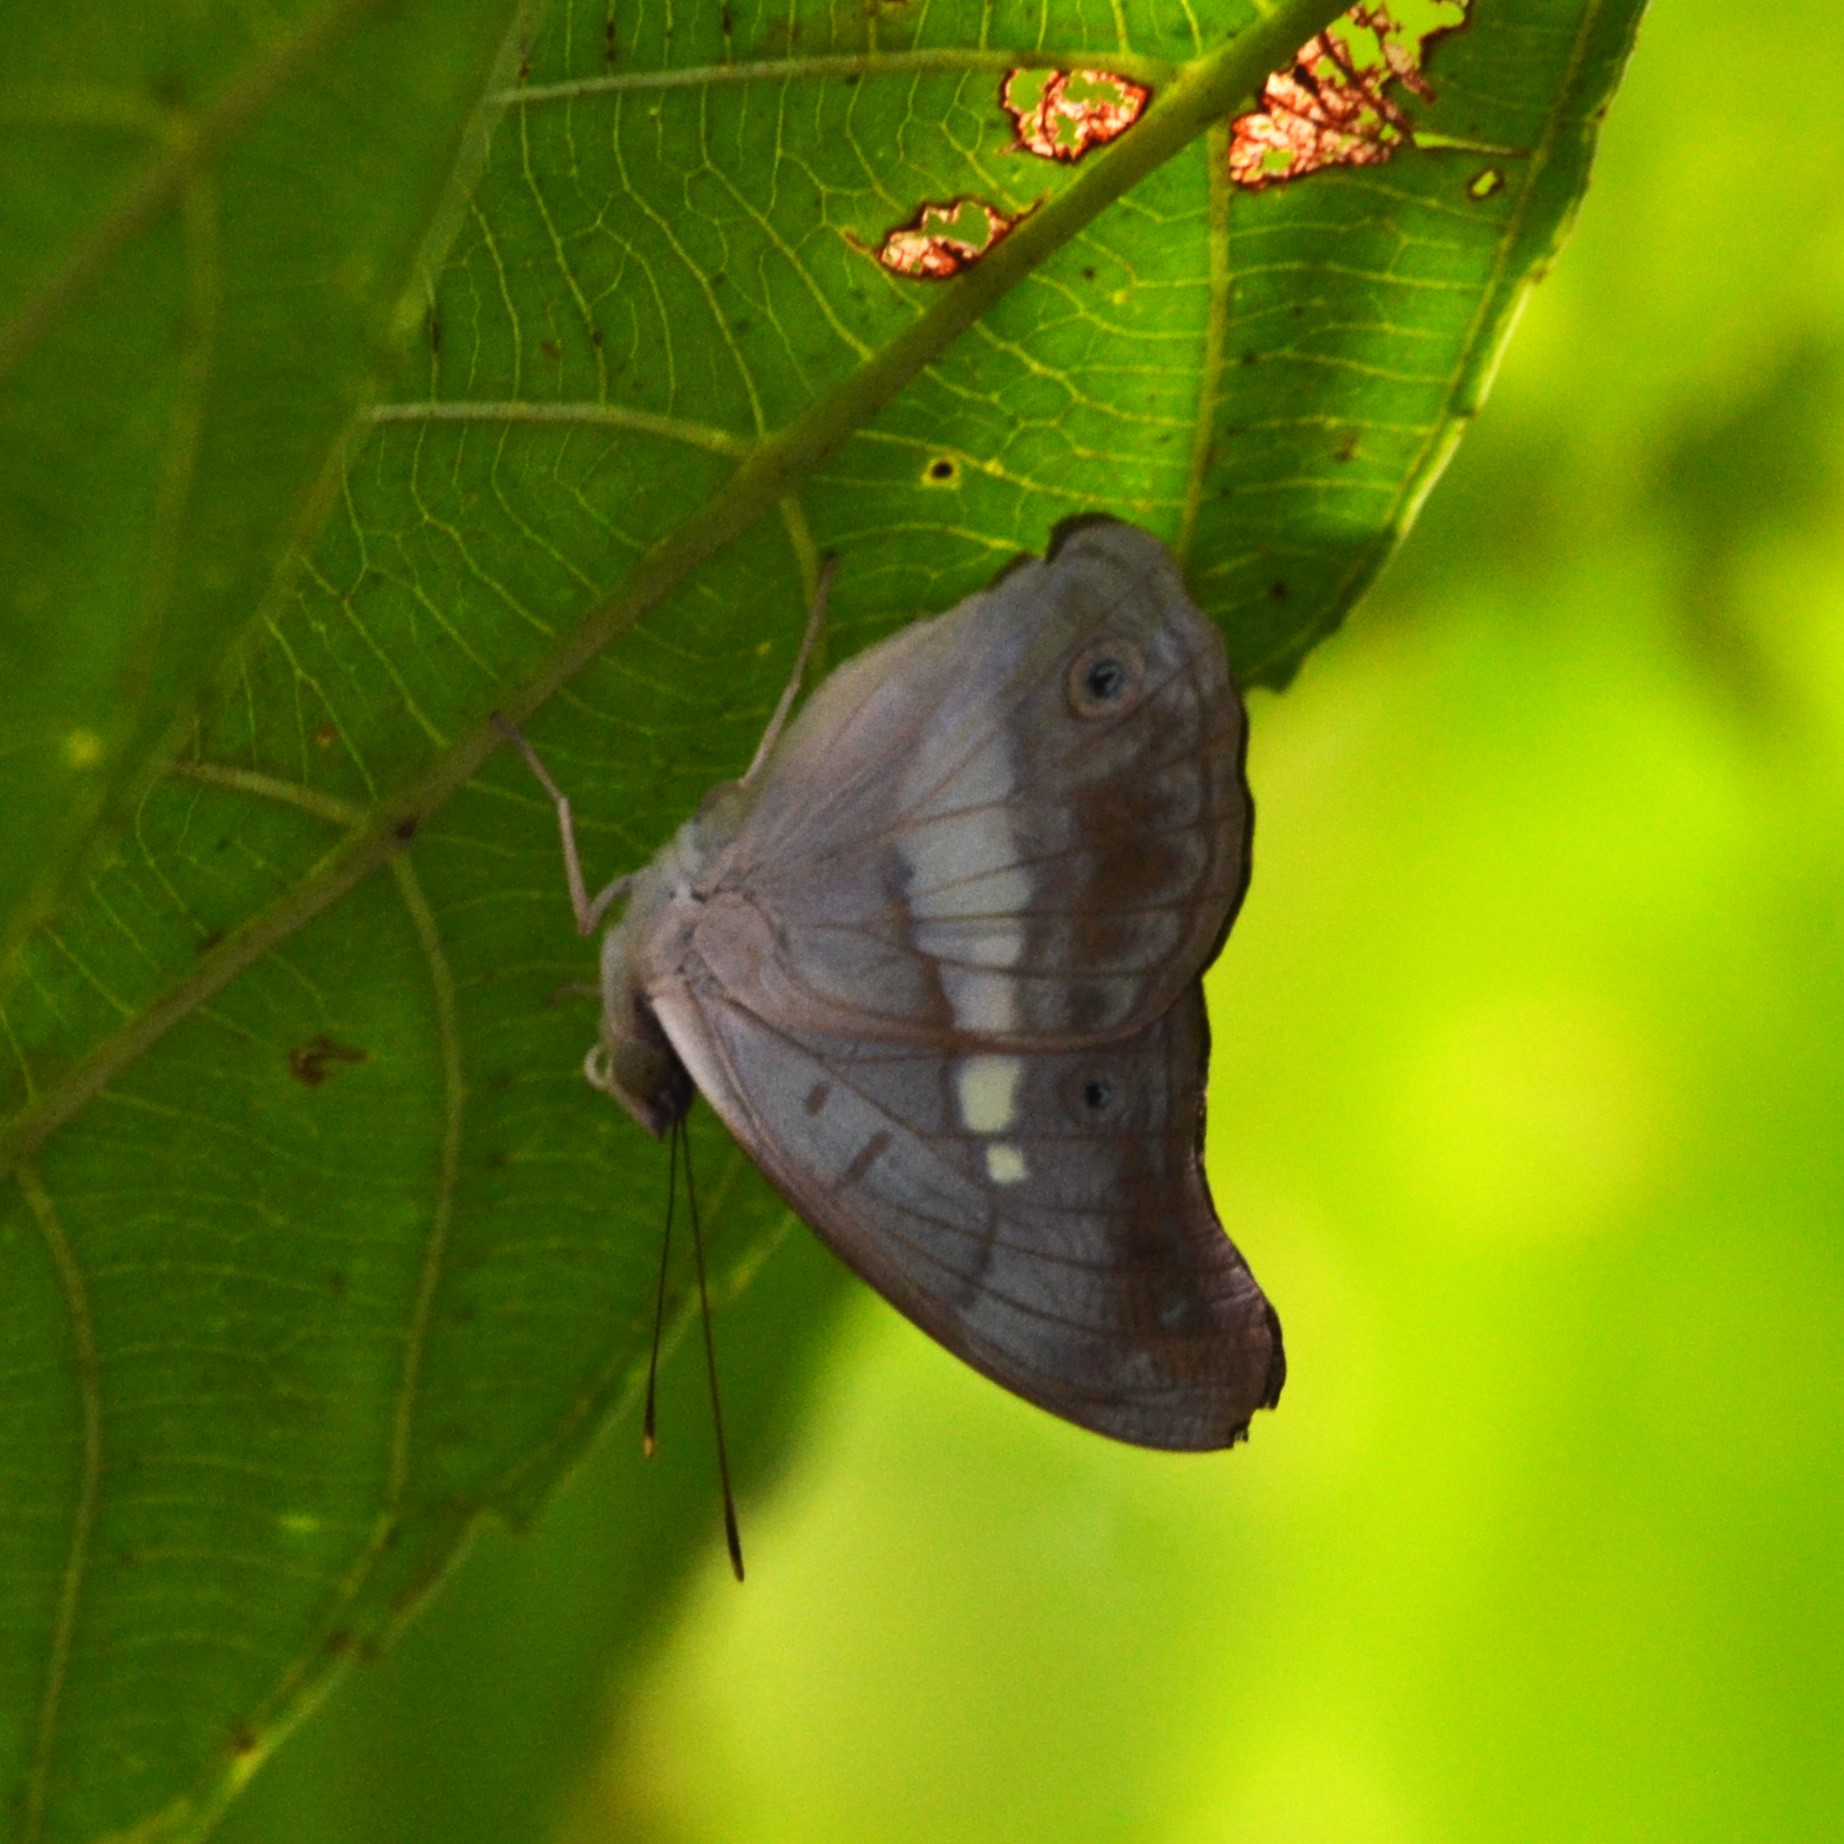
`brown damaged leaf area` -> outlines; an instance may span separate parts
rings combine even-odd
[[[1360,4],[1302,46],[1291,67],[1270,77],[1264,87],[1261,108],[1234,121],[1229,158],[1231,182],[1247,190],[1259,190],[1333,166],[1380,165],[1413,136],[1412,125],[1390,88],[1399,85],[1426,103],[1434,98],[1422,70],[1430,42],[1464,25],[1470,0],[1386,0],[1377,4]]]
[[[288,1052],[288,1067],[296,1080],[310,1087],[320,1087],[337,1066],[361,1063],[367,1060],[367,1053],[362,1049],[339,1042],[323,1032]]]
[[[924,203],[913,219],[887,233],[876,252],[876,259],[891,272],[916,279],[939,280],[951,278],[989,252],[1026,214],[1006,215],[980,199],[966,197],[940,204]]]
[[[1073,163],[1093,147],[1115,140],[1138,120],[1152,94],[1149,88],[1106,70],[1043,71],[1018,69],[1007,74],[1000,87],[1000,104],[1013,119],[1015,134],[1014,149],[1047,159]]]

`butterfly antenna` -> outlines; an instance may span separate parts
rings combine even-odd
[[[707,1371],[723,1507],[726,1540],[733,1573],[739,1584],[745,1577],[739,1527],[727,1458],[701,1230],[693,1181],[689,1133],[680,1126],[686,1170],[688,1202],[696,1264]]]
[[[742,781],[743,786],[751,784],[775,746],[790,715],[818,636],[823,628],[832,584],[837,568],[837,557],[828,557],[822,565],[809,615],[791,675]]]
[[[683,1117],[673,1122],[669,1138],[669,1179],[668,1202],[662,1243],[650,1353],[642,1436],[643,1453],[649,1459],[656,1451],[657,1379],[667,1282],[668,1262],[676,1196],[676,1182],[681,1138],[684,1132]]]

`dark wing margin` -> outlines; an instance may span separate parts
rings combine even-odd
[[[1285,1373],[1279,1321],[1214,1213],[1200,1159],[1202,1082],[1207,1043],[1202,994],[1195,985],[1161,1018],[1132,1037],[1090,1049],[944,1057],[922,1046],[832,1039],[765,1021],[714,986],[679,986],[654,998],[662,1022],[700,1089],[777,1188],[832,1249],[918,1326],[995,1382],[1066,1420],[1135,1445],[1178,1450],[1222,1449],[1243,1438],[1254,1411],[1276,1402]]]

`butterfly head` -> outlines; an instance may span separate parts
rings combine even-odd
[[[710,860],[734,835],[749,804],[738,783],[723,783],[709,793],[692,819],[686,822],[630,886],[624,913],[603,935],[599,980],[602,1008],[598,1040],[584,1059],[584,1077],[593,1087],[617,1100],[653,1137],[663,1139],[689,1109],[697,1089],[647,998],[648,979],[673,959],[705,898],[701,885]]]
[[[616,1099],[650,1135],[660,1140],[687,1114],[696,1091],[690,1077],[645,1002],[637,1002],[625,1019],[612,1020],[605,1006],[601,1034],[584,1059],[584,1076],[592,1086]]]
[[[584,1059],[583,1074],[591,1086],[619,1101],[629,1114],[655,1138],[663,1138],[688,1111],[695,1088],[645,997],[637,956],[693,867],[683,862],[684,828],[631,886],[624,915],[604,931],[600,954],[599,981],[602,1003],[598,1038]]]

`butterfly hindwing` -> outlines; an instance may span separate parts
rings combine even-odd
[[[1162,1018],[1117,1041],[1085,1049],[971,1053],[946,1060],[928,1045],[841,1039],[765,1020],[709,979],[697,978],[655,996],[661,1019],[701,1091],[796,1210],[850,1265],[923,1329],[1003,1386],[1074,1422],[1141,1445],[1198,1450],[1229,1445],[1278,1393],[1283,1370],[1278,1321],[1215,1215],[1198,1156],[1206,1038],[1201,994],[1194,981]]]

